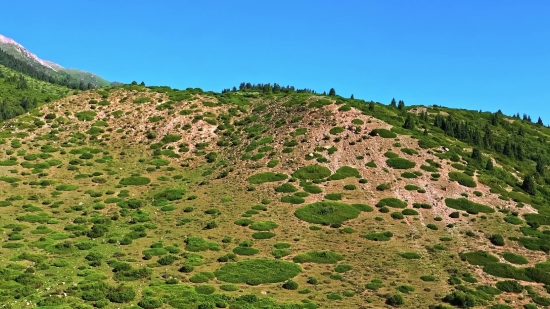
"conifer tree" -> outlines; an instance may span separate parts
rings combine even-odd
[[[374,102],[371,101],[369,104],[368,110],[370,111],[374,111],[375,107]]]
[[[405,105],[403,100],[399,100],[397,108],[400,110],[403,110],[405,106]]]
[[[521,187],[525,192],[531,195],[535,195],[536,192],[534,180],[532,176],[531,175],[527,175],[524,179],[522,184]]]
[[[397,107],[397,103],[395,99],[396,98],[392,98],[392,100],[390,104],[390,107],[396,108]]]
[[[542,126],[543,124],[543,122],[541,118],[539,116],[538,119],[537,124]]]
[[[492,171],[494,168],[493,162],[491,158],[489,158],[489,160],[487,162],[485,169],[489,171]]]
[[[354,95],[352,93],[350,99],[354,100],[352,99],[354,99]]]
[[[336,94],[335,90],[336,89],[332,88],[329,90],[329,94],[327,95],[331,96],[335,96]]]
[[[415,121],[412,115],[412,114],[409,113],[407,116],[405,121],[403,125],[403,128],[413,130],[415,127]]]
[[[473,148],[473,150],[471,156],[472,159],[478,162],[481,162],[482,160],[482,155],[480,150],[478,149],[480,148]]]

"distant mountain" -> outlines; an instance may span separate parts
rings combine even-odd
[[[31,75],[40,79],[74,88],[89,88],[88,84],[95,87],[109,86],[110,82],[92,73],[74,69],[67,69],[58,64],[45,60],[41,59],[11,38],[6,37],[0,34],[0,49],[5,53],[0,56],[0,64],[21,72],[27,74]]]

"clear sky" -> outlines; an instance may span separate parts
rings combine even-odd
[[[334,87],[339,95],[389,103],[392,97],[404,100],[407,105],[423,104],[495,111],[500,108],[505,114],[527,113],[535,120],[539,115],[547,125],[550,121],[550,0],[467,0],[453,1],[397,0],[315,1],[311,0],[277,1],[204,0],[174,1],[109,1],[29,0],[4,2],[0,22],[0,33],[14,39],[42,58],[69,67],[91,71],[111,81],[130,82],[134,80],[151,85],[168,85],[176,88],[199,87],[205,90],[220,91],[243,82],[261,83],[274,82],[324,92]]]

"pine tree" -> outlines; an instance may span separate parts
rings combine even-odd
[[[396,98],[392,98],[392,100],[390,104],[390,107],[396,108],[397,107],[397,103],[395,99]]]
[[[329,90],[329,94],[327,95],[331,96],[335,96],[336,94],[335,90],[336,89],[332,88]]]
[[[543,124],[543,122],[541,118],[539,116],[538,119],[537,124],[542,126]]]
[[[536,161],[536,172],[540,175],[544,175],[545,171],[545,168],[544,163],[543,163],[541,158],[539,156]]]
[[[371,101],[369,104],[368,110],[370,111],[374,111],[375,107],[374,102]]]
[[[400,110],[403,110],[405,106],[405,105],[403,100],[399,100],[397,108]]]
[[[478,149],[480,148],[473,148],[473,150],[471,156],[472,159],[478,162],[481,162],[482,160],[482,155],[480,150]]]
[[[492,171],[494,168],[493,162],[491,158],[489,158],[489,160],[487,162],[485,169],[489,171]]]
[[[424,128],[423,135],[428,136],[426,135],[430,135],[429,134],[426,128]]]
[[[140,84],[140,86],[145,86],[145,84],[143,80]]]
[[[525,192],[531,195],[535,195],[536,193],[535,185],[533,177],[531,175],[527,175],[524,179],[522,184],[521,187]]]
[[[405,121],[403,125],[403,128],[413,130],[415,127],[415,121],[412,114],[408,114]]]
[[[350,99],[354,100],[352,99],[354,99],[354,95],[352,93]]]

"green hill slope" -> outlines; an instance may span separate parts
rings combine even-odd
[[[22,298],[43,307],[70,308],[77,306],[163,308],[377,308],[392,306],[407,308],[487,307],[496,309],[550,304],[546,287],[550,283],[548,226],[550,222],[546,138],[549,128],[505,115],[451,109],[440,107],[394,106],[263,85],[243,85],[239,91],[205,92],[199,89],[175,90],[168,87],[125,86],[86,91],[57,100],[3,123],[0,144],[0,225],[3,230],[0,252],[2,303],[18,308]]]
[[[74,91],[69,88],[34,79],[0,65],[0,121],[12,118],[40,105],[44,103],[59,99],[68,95]]]

